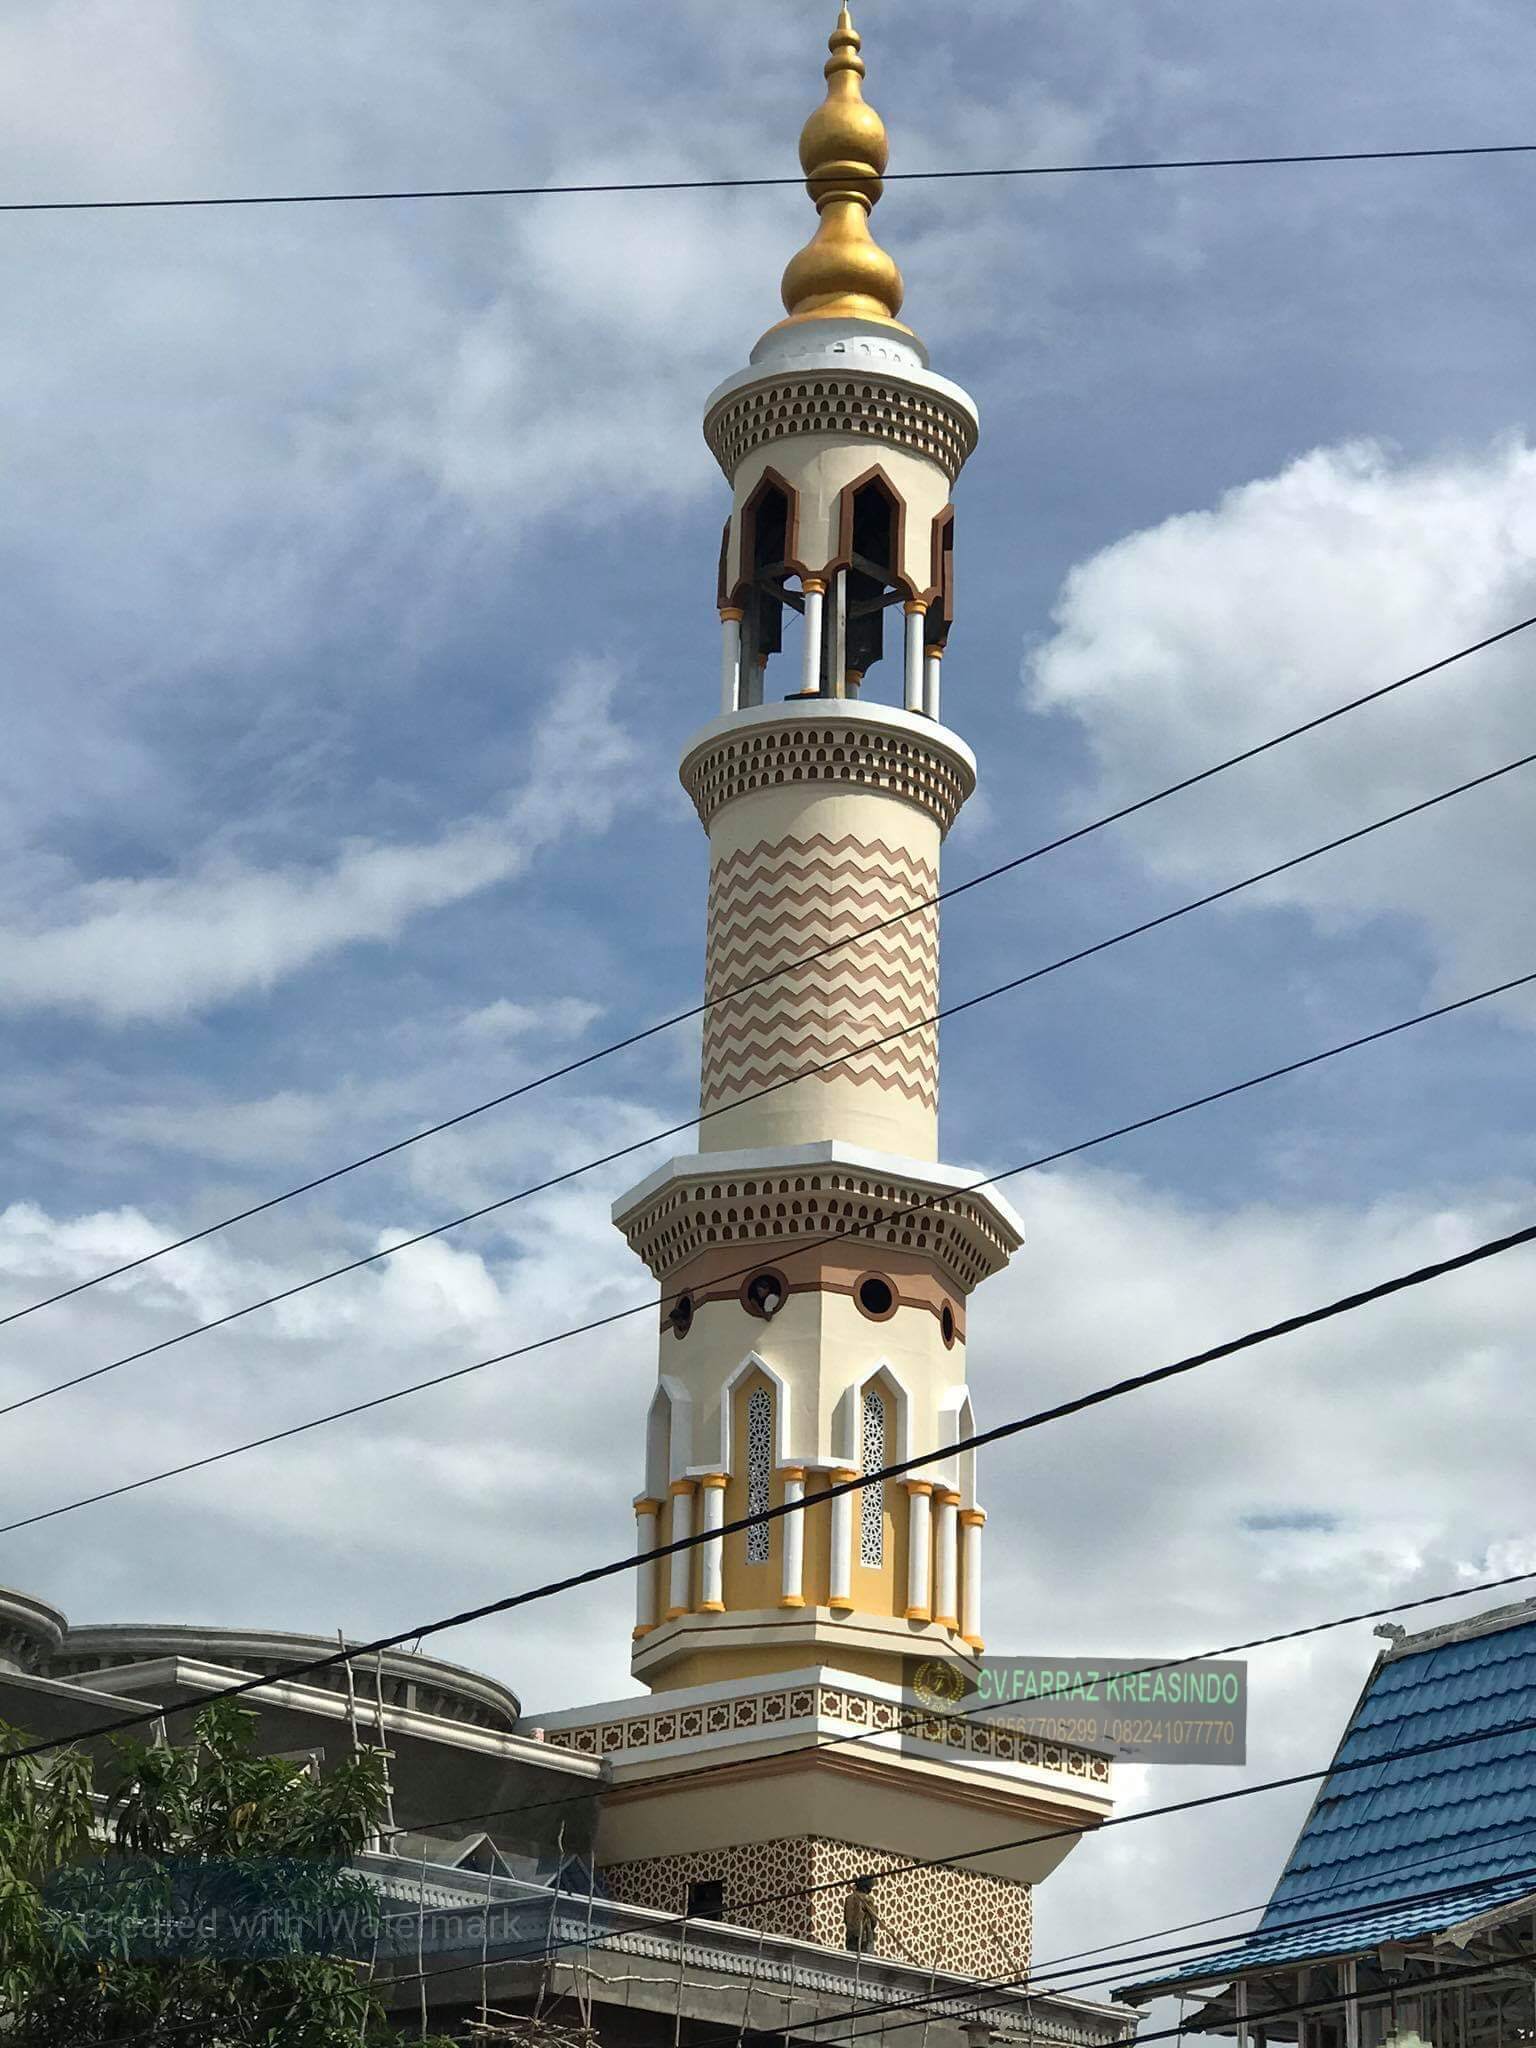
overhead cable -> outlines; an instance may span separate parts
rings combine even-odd
[[[1082,840],[1346,716],[1530,629],[1536,622],[1533,615],[1394,680],[1348,700],[960,882],[692,1006],[664,1018],[501,1093],[142,1254],[0,1316],[0,1327],[69,1299],[327,1185],[626,1050],[843,949]]]

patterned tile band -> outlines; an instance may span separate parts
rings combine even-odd
[[[674,1182],[623,1219],[626,1240],[658,1279],[664,1279],[692,1257],[711,1246],[847,1236],[931,1256],[961,1293],[969,1293],[981,1279],[1004,1267],[1019,1241],[1011,1233],[1005,1236],[990,1209],[962,1193],[936,1198],[918,1185],[831,1169],[727,1179],[706,1177]]]
[[[930,744],[918,733],[861,723],[843,723],[832,714],[814,723],[787,722],[724,735],[687,756],[681,777],[706,829],[721,805],[757,789],[810,782],[849,783],[905,798],[931,814],[945,833],[974,787],[974,775],[950,749]]]
[[[810,1836],[636,1860],[601,1868],[599,1875],[611,1898],[672,1913],[684,1910],[690,1883],[714,1881],[724,1885],[723,1917],[728,1922],[841,1948],[844,1942],[843,1898],[855,1877],[869,1872],[878,1878],[873,1894],[879,1919],[870,1954],[977,1976],[1023,1975],[1028,1966],[1032,1934],[1032,1894],[1030,1886],[950,1865],[914,1870],[903,1859],[862,1846]]]
[[[937,1030],[930,1023],[938,997],[938,921],[936,908],[913,909],[936,895],[937,870],[902,847],[849,834],[835,840],[820,833],[736,850],[715,863],[710,882],[701,1096],[706,1112],[838,1059],[824,1079],[870,1083],[936,1110],[938,1083]]]
[[[792,374],[727,397],[705,420],[705,438],[728,480],[754,449],[800,434],[835,434],[883,442],[925,457],[937,464],[952,483],[977,443],[977,428],[969,413],[939,393],[906,387],[894,381],[829,375],[824,371]]]
[[[810,1685],[687,1706],[662,1707],[622,1719],[548,1730],[546,1741],[582,1754],[600,1756],[700,1739],[708,1736],[819,1718],[838,1720],[854,1727],[889,1732],[902,1728],[910,1736],[969,1755],[1057,1771],[1089,1783],[1108,1785],[1109,1765],[1105,1756],[1069,1745],[1045,1741],[974,1717],[939,1715],[928,1721],[913,1721],[911,1707],[848,1689]]]

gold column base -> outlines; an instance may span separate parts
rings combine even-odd
[[[701,1601],[695,1611],[701,1613],[722,1613],[726,1611],[724,1602]]]
[[[958,1632],[959,1626],[958,1620],[955,1616],[941,1614],[933,1617],[934,1625],[952,1632]]]
[[[667,1609],[664,1619],[669,1622],[685,1615],[691,1611],[689,1608],[681,1606],[672,1606]]]
[[[789,1609],[799,1609],[804,1607],[805,1603],[801,1596],[789,1595],[780,1597],[778,1604],[780,1608]]]
[[[905,1612],[905,1618],[910,1622],[928,1623],[931,1619],[930,1612],[926,1607],[909,1606]]]

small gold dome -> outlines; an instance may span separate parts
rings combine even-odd
[[[863,98],[862,85],[866,70],[848,6],[844,5],[829,44],[827,100],[808,119],[800,139],[800,160],[821,219],[814,239],[791,260],[783,279],[782,292],[790,323],[822,318],[859,318],[897,327],[905,289],[898,266],[870,235],[869,216],[881,196],[889,152],[885,123]]]

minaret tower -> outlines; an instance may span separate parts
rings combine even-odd
[[[641,1549],[736,1517],[972,1433],[965,1369],[967,1298],[1020,1244],[1014,1212],[992,1192],[960,1193],[968,1176],[937,1164],[938,911],[940,844],[976,780],[971,750],[939,720],[940,669],[954,614],[952,486],[978,435],[973,401],[929,369],[926,349],[900,319],[903,279],[869,229],[888,156],[884,124],[863,98],[861,43],[845,7],[831,42],[827,97],[805,126],[799,151],[821,222],[784,274],[785,318],[709,401],[704,431],[733,491],[718,580],[723,646],[721,714],[688,744],[680,771],[711,843],[699,1154],[672,1161],[617,1205],[616,1220],[669,1295],[637,1527]],[[654,1686],[835,1659],[841,1667],[898,1680],[905,1656],[964,1657],[981,1649],[982,1521],[969,1455],[640,1574],[633,1670]]]
[[[777,1871],[819,1881],[966,1844],[967,1867],[892,1881],[885,1922],[906,1952],[982,1958],[999,1927],[1015,1959],[1028,1948],[1029,1885],[1065,1854],[1064,1842],[1020,1849],[1018,1837],[1108,1812],[1105,1759],[997,1729],[914,1737],[901,1711],[915,1659],[967,1669],[981,1652],[983,1516],[972,1454],[956,1451],[909,1478],[817,1501],[832,1485],[967,1438],[975,1428],[965,1366],[968,1297],[1020,1247],[1023,1230],[1008,1203],[938,1157],[938,914],[940,844],[976,783],[973,753],[940,719],[940,669],[954,619],[952,486],[978,439],[977,409],[900,320],[903,279],[869,229],[888,157],[885,125],[864,99],[861,42],[845,6],[830,41],[826,98],[804,127],[799,150],[820,225],[783,276],[784,318],[709,400],[703,430],[733,492],[717,578],[722,650],[720,713],[687,744],[680,771],[711,847],[699,1152],[671,1160],[615,1204],[614,1220],[661,1285],[660,1373],[647,1424],[632,1667],[653,1699],[549,1717],[549,1737],[614,1759],[598,1854],[615,1895],[676,1909],[691,1886],[723,1883],[727,1918]],[[837,1900],[822,1893],[757,1923],[840,1941]],[[805,1511],[730,1538],[710,1533],[756,1509],[805,1501]],[[702,1546],[652,1561],[657,1546],[702,1533]],[[891,1731],[878,1745],[848,1747],[848,1730]],[[1010,1852],[978,1856],[974,1845],[1012,1833]]]

